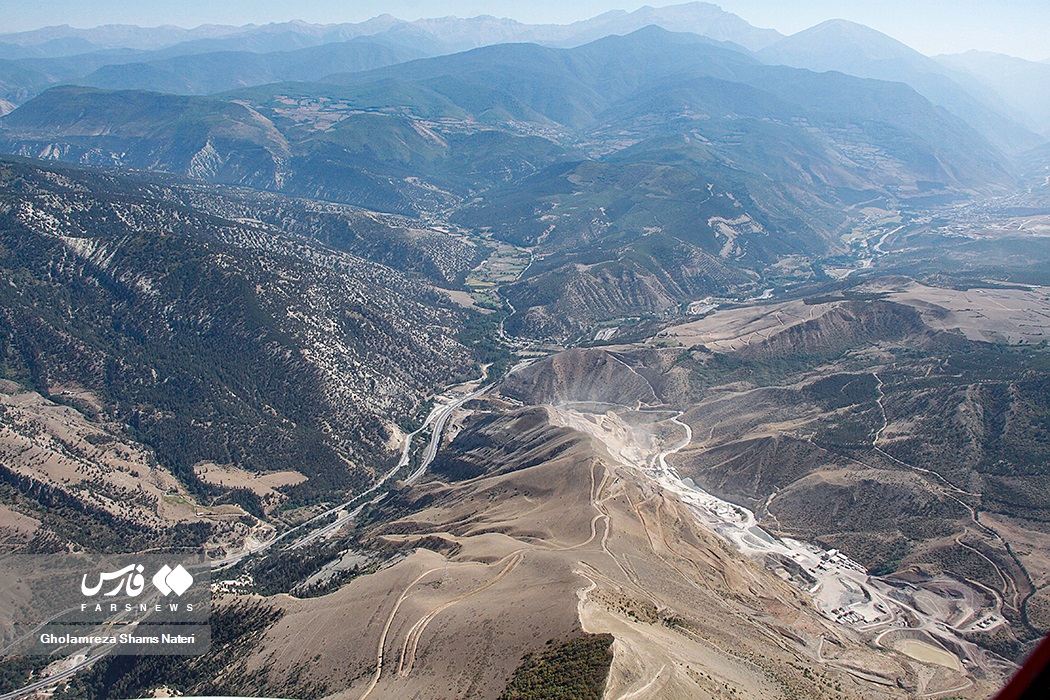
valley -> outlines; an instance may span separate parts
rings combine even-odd
[[[1028,95],[1046,83],[1041,63],[972,53],[929,57],[867,26],[833,19],[787,37],[701,2],[542,26],[486,17],[197,27],[58,27],[0,36],[0,557],[190,548],[210,561],[212,649],[197,656],[126,656],[105,645],[67,645],[51,656],[15,656],[15,625],[1,625],[0,698],[285,697],[303,700],[428,699],[980,700],[994,696],[1050,628],[1050,164],[1044,104]]]
[[[522,360],[494,384],[482,379],[438,391],[412,428],[398,428],[385,448],[397,454],[369,486],[335,502],[281,511],[289,490],[310,482],[311,474],[287,469],[259,473],[216,463],[197,463],[194,474],[207,486],[252,490],[266,506],[246,528],[247,507],[186,491],[175,478],[157,502],[183,508],[182,523],[209,523],[219,599],[234,600],[276,587],[299,593],[276,599],[275,623],[234,662],[246,680],[213,690],[320,697],[338,692],[336,697],[431,697],[446,685],[456,694],[496,695],[516,672],[516,660],[549,639],[554,644],[613,635],[606,697],[719,697],[719,686],[753,697],[922,697],[952,694],[980,699],[1012,671],[1016,652],[1045,617],[1043,600],[1050,572],[1036,555],[1048,545],[1038,520],[994,499],[1001,483],[979,455],[990,446],[972,443],[966,465],[911,445],[912,436],[950,431],[925,425],[912,402],[958,401],[1011,376],[1016,396],[1046,371],[1039,362],[1050,305],[1046,288],[1005,284],[959,290],[904,276],[895,270],[902,241],[922,240],[926,224],[877,228],[853,242],[852,273],[837,279],[767,275],[751,292],[679,304],[661,318],[618,319],[590,336],[595,347],[570,349],[513,335],[502,323],[514,308],[505,291],[529,273],[538,252],[479,236],[433,217],[425,224],[401,219],[395,225],[489,252],[462,260],[471,306],[447,298],[447,308],[486,319]],[[895,492],[906,510],[884,525],[881,516],[849,515],[832,523],[813,518],[814,503],[877,504],[883,495],[839,496],[857,488],[863,493]],[[70,419],[105,405],[82,386],[51,388],[51,399],[66,397]],[[266,226],[267,209],[246,218],[252,199],[230,192],[225,203],[208,206]],[[81,684],[117,662],[80,649]],[[14,543],[41,527],[12,510]],[[501,661],[459,677],[463,657]],[[501,609],[499,629],[519,631],[494,649],[489,634]],[[288,581],[267,573],[294,561],[307,568]],[[346,620],[369,620],[351,642],[339,634]],[[273,684],[280,676],[297,679],[292,687]],[[508,620],[506,596],[519,602]],[[994,354],[991,364],[964,358]],[[924,514],[907,512],[913,499]]]
[[[903,276],[895,270],[900,241],[914,240],[922,226],[897,226],[854,240],[853,273],[821,283],[808,277],[739,296],[706,298],[660,320],[621,319],[592,336],[597,347],[572,349],[502,333],[522,361],[494,384],[483,378],[437,392],[415,426],[394,431],[386,449],[398,454],[367,488],[320,507],[273,509],[310,475],[292,470],[257,473],[210,462],[193,467],[205,485],[254,491],[266,508],[245,527],[246,505],[214,505],[173,483],[157,501],[183,508],[182,523],[210,522],[220,601],[270,590],[270,563],[303,561],[303,574],[276,585],[301,592],[278,605],[280,621],[231,662],[256,680],[215,690],[326,696],[350,676],[339,697],[428,696],[451,682],[454,694],[494,694],[513,677],[514,662],[545,635],[554,645],[611,633],[614,640],[606,696],[719,697],[719,687],[761,698],[800,692],[812,697],[985,696],[1013,670],[1016,651],[1041,623],[1049,570],[1036,555],[1049,544],[1038,521],[994,500],[1000,481],[977,461],[915,451],[909,440],[930,430],[904,393],[919,380],[921,401],[956,401],[971,394],[966,373],[978,372],[980,391],[1007,377],[1037,377],[1049,297],[1043,287],[1010,285],[955,289]],[[535,265],[534,251],[481,238],[432,218],[427,230],[489,251],[464,278],[473,309],[449,299],[447,308],[502,320],[515,308],[502,295]],[[861,514],[825,524],[804,514],[855,489],[925,502],[922,526],[913,514],[888,527]],[[358,635],[379,651],[372,658],[321,622],[313,603],[336,607],[332,620],[373,619]],[[477,635],[513,599],[520,631],[493,649],[491,638]],[[70,418],[104,404],[81,386],[64,389]],[[84,680],[109,667],[93,649],[82,649]],[[560,624],[538,631],[525,622],[553,613],[537,606],[561,605]],[[505,660],[457,680],[463,657]],[[40,527],[11,510],[14,542]],[[298,685],[280,687],[259,671],[264,660]],[[991,353],[1007,365],[976,367],[963,357]],[[241,222],[249,200],[229,195]],[[744,626],[728,638],[716,619]],[[770,628],[783,656],[769,654]]]
[[[779,484],[766,498],[766,487],[717,477],[720,460],[746,460],[756,441],[785,440],[816,426],[813,445],[829,455],[811,463],[827,484],[880,483],[968,506],[971,486],[960,492],[937,470],[909,466],[893,456],[901,425],[888,419],[892,385],[876,373],[869,390],[883,421],[872,425],[867,449],[830,444],[818,426],[827,419],[801,405],[793,418],[783,402],[768,399],[782,388],[753,388],[742,417],[733,414],[739,382],[710,386],[710,398],[681,403],[688,390],[661,356],[684,351],[645,339],[628,346],[567,352],[520,363],[499,385],[466,387],[432,410],[426,423],[435,426],[420,465],[386,496],[333,508],[338,519],[305,525],[285,541],[284,551],[326,541],[330,552],[383,551],[388,563],[320,598],[280,598],[281,619],[243,660],[244,668],[300,677],[299,693],[329,695],[333,678],[353,678],[340,697],[427,696],[450,684],[453,694],[497,692],[513,667],[476,666],[464,676],[461,661],[483,652],[490,659],[516,658],[539,635],[556,641],[609,633],[615,638],[606,692],[613,696],[720,697],[717,687],[766,698],[798,691],[812,697],[921,697],[944,694],[983,698],[1013,667],[996,640],[1023,632],[1017,571],[981,537],[991,516],[960,526],[950,506],[944,516],[958,534],[936,534],[891,570],[873,574],[871,552],[798,520],[789,501],[806,497],[806,479]],[[775,323],[778,301],[716,313],[741,317],[736,335],[709,338],[691,322],[690,352],[705,344],[722,355],[756,353],[795,334],[796,325]],[[928,557],[951,544],[986,558],[992,577]],[[934,319],[929,290],[915,296],[915,284],[891,278],[886,289],[910,291],[889,304],[910,305]],[[798,324],[830,322],[849,296],[813,304],[818,311]],[[361,620],[363,646],[344,638],[328,621]],[[1035,523],[1028,523],[1025,536],[1046,547]],[[873,520],[871,533],[856,533],[858,541],[883,536]],[[485,634],[498,617],[500,629],[520,634]],[[1026,576],[1045,581],[1046,570],[1031,568]],[[876,281],[862,283],[856,294],[871,294]],[[836,452],[857,466],[834,465]],[[1019,545],[1018,530],[1000,535]],[[750,330],[755,320],[769,324],[762,332]],[[564,624],[537,629],[539,620]],[[839,348],[849,325],[837,330]]]

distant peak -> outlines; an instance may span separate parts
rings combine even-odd
[[[856,22],[842,18],[831,18],[814,26],[820,27],[823,26],[834,26],[854,28],[867,28],[866,26]]]
[[[824,21],[802,32],[838,30],[847,32],[873,35],[888,36],[881,32],[865,25],[845,19],[838,18]]]
[[[888,55],[909,54],[918,54],[902,42],[880,31],[865,25],[843,19],[831,19],[798,32],[782,40],[778,45],[801,45],[807,42],[819,42],[834,41],[839,46],[851,45],[856,51],[871,52]]]
[[[709,10],[716,10],[723,13],[730,14],[718,5],[713,3],[695,1],[671,5],[667,5],[659,7],[655,7],[648,5],[638,8],[641,10],[672,10],[688,8],[701,8]]]
[[[671,31],[663,27],[654,24],[650,24],[640,28],[626,36],[640,36],[651,35],[662,36],[671,34]]]

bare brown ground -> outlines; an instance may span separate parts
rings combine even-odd
[[[1007,540],[1029,574],[1035,587],[1041,588],[1050,584],[1050,532],[1045,531],[1045,525],[1040,525],[1041,530],[1022,520],[988,512],[981,512],[981,520],[996,530]]]
[[[128,440],[118,433],[110,432],[104,424],[90,421],[76,409],[51,402],[35,392],[26,391],[11,382],[5,382],[0,389],[0,457],[7,468],[46,484],[57,486],[120,517],[134,519],[156,527],[171,523],[195,519],[192,499],[169,472],[157,466],[148,448]],[[92,403],[84,393],[67,389],[67,395]]]
[[[729,352],[741,349],[793,326],[819,317],[834,307],[833,303],[806,305],[801,299],[779,304],[722,310],[716,312],[702,319],[667,329],[654,342],[664,335],[687,346],[704,345],[715,352]]]
[[[938,330],[958,330],[971,340],[1012,344],[1037,343],[1050,339],[1050,288],[1036,287],[1029,289],[972,289],[964,291],[936,288],[911,282],[891,291],[886,298],[918,309],[925,323]],[[872,284],[871,289],[878,291],[890,291]]]
[[[209,462],[205,462],[195,466],[194,471],[200,479],[210,484],[234,488],[244,488],[253,491],[257,496],[264,497],[273,494],[277,488],[295,485],[307,480],[307,477],[296,471],[287,471],[264,473],[254,473],[243,470],[230,465],[221,465]]]
[[[1027,289],[974,289],[963,291],[930,287],[906,278],[862,284],[857,291],[885,294],[885,299],[915,308],[931,328],[942,330],[957,330],[972,340],[1012,344],[1035,343],[1050,339],[1050,288],[1034,287]],[[800,300],[775,304],[720,310],[702,319],[667,329],[650,342],[656,344],[667,337],[686,346],[703,345],[716,352],[731,352],[761,341],[800,323],[820,317],[836,306],[834,301],[809,305]]]
[[[439,287],[434,287],[435,290],[448,296],[452,302],[464,308],[476,310],[484,314],[491,314],[496,312],[494,310],[478,306],[470,293],[460,290],[450,290]]]
[[[276,599],[288,614],[269,631],[249,664],[281,675],[299,668],[311,679],[328,682],[332,697],[341,699],[496,698],[524,654],[581,632],[610,632],[616,639],[606,698],[899,698],[914,697],[919,662],[868,647],[848,629],[829,622],[813,611],[806,596],[729,548],[723,540],[698,525],[692,513],[673,495],[662,492],[633,467],[617,463],[597,438],[581,438],[575,446],[539,464],[452,485],[434,482],[420,486],[436,498],[431,506],[388,528],[391,543],[435,534],[462,547],[451,558],[421,548],[390,567],[356,580],[331,595],[309,600]],[[960,697],[987,697],[992,688],[974,686],[959,692]]]
[[[30,535],[34,533],[40,525],[39,521],[10,509],[7,505],[0,503],[0,541],[2,541],[4,531],[9,531],[26,535]]]

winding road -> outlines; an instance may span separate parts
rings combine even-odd
[[[436,456],[441,444],[444,428],[455,411],[466,403],[487,391],[491,385],[486,385],[468,395],[434,409],[423,426],[407,436],[404,450],[398,464],[364,495],[375,492],[409,462],[412,438],[429,426],[433,425],[430,441],[425,448],[419,467],[405,479],[405,484],[412,484],[423,475]],[[362,503],[352,510],[337,517],[333,522],[315,529],[285,547],[285,551],[301,548],[339,529],[347,522],[357,517],[366,506],[374,505],[386,497],[386,492],[381,492],[369,501]],[[352,501],[327,511],[321,517],[343,509],[363,496],[359,496]]]
[[[348,521],[358,516],[365,507],[380,502],[387,494],[379,490],[410,462],[414,437],[432,427],[431,437],[422,455],[419,467],[406,479],[406,483],[413,483],[423,475],[436,456],[441,444],[444,429],[454,412],[468,402],[480,396],[489,390],[493,384],[487,384],[470,393],[435,407],[421,426],[406,436],[401,456],[396,465],[392,468],[368,490],[343,503],[330,508],[299,525],[290,529],[253,549],[213,562],[212,571],[220,571],[230,568],[249,556],[263,554],[294,534],[305,530],[309,530],[287,545],[282,551],[301,548],[336,530]],[[1,696],[0,700],[14,700],[31,694],[72,676],[91,665],[108,654],[111,649],[102,649],[63,671]],[[377,492],[377,495],[339,516],[332,522],[316,525],[321,520],[344,511],[352,505]],[[378,681],[382,663],[382,647],[388,630],[384,630],[383,639],[380,643],[377,674],[365,696]],[[408,586],[391,615],[391,620],[412,587]],[[311,523],[317,526],[310,531]],[[421,579],[431,572],[426,572]]]

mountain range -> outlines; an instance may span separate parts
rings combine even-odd
[[[247,86],[281,82],[315,80],[330,72],[353,72],[369,70],[428,56],[425,51],[367,37],[289,51],[259,53],[248,51],[223,51],[184,55],[142,62],[105,65],[77,80],[77,84],[112,89],[141,89],[176,94],[213,94]]]
[[[1017,180],[1017,166],[976,129],[902,84],[767,64],[750,54],[703,37],[649,27],[624,36],[612,36],[567,50],[528,44],[504,44],[353,72],[335,73],[311,82],[283,82],[204,97],[58,86],[22,106],[0,121],[0,148],[17,155],[169,172],[224,184],[236,184],[414,216],[438,213],[461,225],[492,232],[500,241],[535,248],[530,277],[508,290],[516,333],[565,338],[592,323],[645,313],[658,314],[694,298],[755,288],[769,262],[785,255],[825,254],[839,246],[834,235],[848,208],[862,201],[904,202],[1001,190]],[[307,50],[353,47],[349,60],[384,57],[370,41]]]
[[[975,78],[987,89],[995,92],[1010,109],[1030,128],[1046,137],[1050,132],[1050,62],[1037,63],[991,52],[969,51],[962,54],[938,56],[934,59],[953,70],[964,71]]]
[[[831,20],[779,40],[759,51],[759,56],[770,62],[818,71],[833,70],[856,76],[905,83],[934,103],[947,109],[985,135],[1007,153],[1017,153],[1036,146],[1043,140],[1012,118],[1012,112],[996,92],[963,71],[953,70],[886,35],[862,25],[842,20]]]
[[[47,656],[19,656],[16,637],[39,639],[0,616],[0,698],[40,691],[57,698],[200,697],[571,699],[627,698],[714,699],[991,697],[1050,626],[1050,158],[1041,64],[977,53],[931,58],[862,25],[833,20],[790,36],[756,28],[710,4],[608,13],[573,25],[531,25],[490,17],[402,21],[387,15],[359,24],[70,29],[64,26],[0,38],[0,319],[0,553],[116,553],[170,546],[203,550],[212,572],[211,649],[200,655],[127,656],[77,644]],[[16,578],[0,567],[0,609],[16,611],[42,578]]]
[[[536,43],[553,47],[574,47],[611,35],[624,35],[648,26],[702,35],[758,55],[762,61],[907,83],[933,102],[950,110],[1010,153],[1037,146],[1047,118],[1047,108],[1018,87],[1016,74],[1032,74],[1035,64],[1015,58],[1012,70],[1002,75],[955,61],[937,62],[872,29],[837,19],[786,37],[773,30],[757,28],[712,4],[696,2],[661,8],[644,7],[631,12],[611,11],[593,18],[564,25],[533,25],[492,17],[423,19],[409,22],[385,14],[361,23],[321,25],[298,21],[265,25],[228,26],[206,25],[190,30],[171,27],[142,28],[128,25],[109,25],[92,29],[74,29],[65,25],[0,36],[0,112],[7,111],[52,85],[70,82],[109,88],[132,88],[202,95],[239,86],[286,80],[315,80],[335,70],[357,70],[422,55],[435,56],[498,43]],[[368,39],[347,49],[305,50]],[[368,57],[356,54],[374,42]],[[1038,87],[1025,77],[1027,87]],[[1018,109],[1018,99],[1027,104]]]
[[[360,23],[312,24],[300,21],[242,26],[204,25],[191,30],[170,26],[147,28],[130,25],[108,25],[90,29],[76,29],[66,25],[0,35],[0,56],[7,58],[54,57],[107,49],[133,49],[139,51],[167,51],[171,53],[198,53],[220,50],[247,50],[260,52],[295,49],[391,32],[421,35],[445,44],[451,52],[495,43],[532,42],[566,46],[580,45],[611,34],[625,34],[650,25],[701,34],[723,41],[731,41],[752,50],[768,45],[782,36],[774,30],[756,28],[737,16],[709,3],[693,2],[679,5],[657,8],[646,6],[634,11],[613,10],[590,19],[566,24],[529,25],[518,21],[487,16],[469,18],[447,17],[406,21],[384,14]]]

